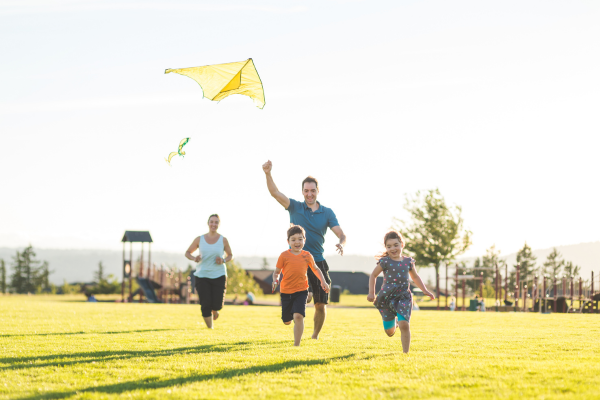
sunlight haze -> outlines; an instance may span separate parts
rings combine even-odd
[[[465,256],[479,256],[494,243],[504,254],[516,252],[526,242],[534,249],[599,240],[598,186],[600,109],[600,5],[591,1],[285,1],[173,1],[7,1],[0,3],[0,171],[0,247],[119,249],[124,230],[150,230],[155,251],[184,252],[195,237],[206,232],[207,216],[218,212],[222,221],[220,232],[229,239],[234,255],[274,257],[287,248],[288,213],[269,195],[261,165],[271,159],[275,184],[288,197],[302,201],[301,182],[308,174],[319,178],[319,202],[333,209],[348,239],[346,254],[371,255],[382,249],[381,239],[395,217],[404,218],[405,195],[438,187],[449,204],[462,206],[465,227],[473,232],[473,245]],[[261,111],[245,96],[231,96],[218,103],[203,99],[201,87],[189,78],[163,72],[167,69],[240,61],[252,57],[264,85],[266,105]],[[190,137],[185,158],[175,157],[170,168],[164,159],[184,137]],[[334,254],[336,237],[328,231],[324,254]]]

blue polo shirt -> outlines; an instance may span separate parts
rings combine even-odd
[[[336,217],[333,211],[329,208],[323,206],[318,203],[320,207],[314,212],[305,203],[290,199],[290,204],[288,210],[290,217],[290,223],[303,227],[306,233],[306,243],[303,249],[310,252],[316,262],[324,261],[323,252],[324,254],[324,237],[328,227],[332,228],[339,225]]]

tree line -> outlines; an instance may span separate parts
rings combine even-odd
[[[6,293],[25,294],[29,293],[68,294],[82,293],[88,294],[116,294],[121,293],[121,282],[111,274],[107,274],[101,260],[98,264],[97,269],[94,273],[94,282],[87,284],[70,284],[65,281],[63,285],[57,286],[48,281],[52,272],[47,261],[36,260],[36,254],[31,244],[22,251],[17,251],[10,266],[13,273],[8,274],[7,262],[0,258],[0,293]],[[227,266],[229,292],[241,295],[249,291],[256,292],[260,290],[252,276],[246,273],[239,263],[232,261]],[[185,276],[190,274],[193,268],[189,264]],[[133,285],[137,288],[137,284]]]
[[[98,269],[94,275],[95,282],[91,285],[70,284],[65,281],[63,285],[57,286],[50,282],[49,277],[54,272],[49,269],[49,263],[46,261],[37,260],[35,251],[31,245],[21,251],[16,251],[16,253],[12,258],[12,262],[10,266],[12,271],[9,276],[6,260],[0,259],[0,293],[7,293],[24,294],[31,293],[39,294],[43,293],[56,294],[69,294],[85,292],[92,294],[107,294],[120,293],[121,284],[111,275],[105,275],[103,263],[99,262]]]
[[[413,196],[407,196],[404,207],[410,218],[406,220],[394,219],[393,228],[398,229],[406,239],[405,253],[414,258],[421,267],[433,266],[438,276],[441,265],[453,263],[461,270],[461,274],[472,274],[483,278],[484,288],[484,296],[493,297],[495,292],[493,281],[495,273],[493,269],[475,269],[479,268],[494,268],[497,264],[503,276],[506,266],[506,261],[500,258],[500,252],[493,244],[483,256],[475,259],[471,267],[464,262],[456,262],[457,258],[464,253],[472,244],[472,232],[465,228],[461,206],[449,206],[438,188],[423,192],[419,191]],[[509,273],[509,287],[514,288],[516,281],[516,266],[519,265],[520,281],[532,280],[535,276],[561,277],[578,277],[581,269],[572,262],[564,260],[555,247],[543,263],[537,264],[537,257],[533,255],[531,247],[526,243],[517,253],[516,263]],[[480,281],[468,280],[465,284],[474,291],[479,289]]]

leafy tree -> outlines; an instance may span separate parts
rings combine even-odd
[[[113,274],[109,274],[106,278],[99,282],[91,288],[86,288],[86,292],[87,291],[92,294],[117,294],[121,293],[121,283],[116,279],[115,279]]]
[[[94,273],[94,277],[96,284],[90,288],[86,287],[85,290],[91,294],[117,294],[121,292],[121,285],[119,281],[115,278],[113,274],[105,275],[105,268],[101,260],[98,265],[98,270]]]
[[[486,280],[484,284],[483,291],[483,297],[486,298],[494,298],[495,296],[495,287],[490,280]]]
[[[6,293],[6,267],[4,259],[0,259],[0,289],[2,294]]]
[[[433,264],[437,275],[442,262],[449,262],[465,252],[471,244],[471,232],[463,228],[462,208],[460,206],[448,207],[438,188],[421,194],[419,190],[413,198],[407,196],[405,207],[411,218],[410,222],[395,219],[394,225],[398,225],[406,240],[405,253],[415,258],[417,264],[424,268]]]
[[[560,275],[564,266],[565,266],[565,262],[562,258],[562,255],[558,252],[556,248],[553,248],[553,251],[548,255],[546,260],[543,264],[541,271],[543,275],[548,275],[553,278],[554,277]]]
[[[572,276],[576,278],[577,277],[578,277],[581,270],[580,266],[575,266],[572,261],[567,261],[564,267],[564,275],[568,277]]]
[[[242,268],[240,264],[235,261],[230,261],[227,265],[227,291],[232,293],[241,295],[246,293],[246,291],[257,293],[260,289],[258,285],[251,274],[249,274]]]
[[[68,295],[69,294],[76,294],[81,292],[81,287],[78,285],[70,285],[65,279],[64,282],[62,286],[61,285],[61,290],[62,294]]]

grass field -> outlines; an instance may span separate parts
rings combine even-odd
[[[402,354],[399,335],[389,339],[383,332],[378,312],[373,308],[331,308],[321,340],[306,339],[312,328],[312,309],[308,310],[305,337],[300,348],[292,347],[292,328],[281,324],[279,307],[227,306],[211,332],[202,325],[198,306],[100,303],[84,303],[65,296],[0,296],[0,399],[190,398],[321,398],[484,399],[492,398],[545,399],[557,398],[594,399],[600,398],[600,315],[442,312],[430,311],[415,312],[411,322],[413,340],[410,355]]]

